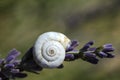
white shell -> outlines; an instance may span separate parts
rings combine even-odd
[[[37,41],[35,42],[33,56],[34,54],[34,58],[37,64],[44,68],[55,68],[59,66],[63,63],[65,57],[65,53],[66,47],[67,49],[70,45],[70,41],[71,43],[70,39],[67,38],[64,34],[57,32],[48,32],[44,33],[38,37]]]

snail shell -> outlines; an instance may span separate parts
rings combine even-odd
[[[65,50],[69,47],[71,42],[69,38],[67,38],[64,34],[57,32],[48,32],[44,33],[38,37],[37,41],[35,42],[33,55],[35,60],[38,65],[44,68],[55,68],[59,66],[63,63],[65,56]]]

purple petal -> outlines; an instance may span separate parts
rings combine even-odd
[[[107,54],[103,52],[99,52],[98,55],[101,59],[102,58],[107,57]]]
[[[112,44],[107,44],[103,45],[103,52],[110,52],[114,51],[114,47],[113,49]]]
[[[15,56],[16,57],[20,55],[20,52],[15,49],[12,49],[8,54],[7,58],[8,57],[11,56]]]
[[[112,47],[112,44],[106,44],[104,45],[102,46],[104,47]]]
[[[89,41],[89,42],[85,44],[81,50],[83,53],[83,51],[87,51],[88,47],[89,49],[91,45],[92,46],[94,43],[94,41]]]
[[[74,50],[74,48],[72,47],[70,47],[66,49],[66,53],[67,52]]]
[[[86,52],[85,51],[84,56],[89,58],[90,57],[96,57],[96,55],[91,53],[92,52]]]
[[[95,51],[96,49],[94,46],[93,48],[89,48],[88,51]]]
[[[74,50],[74,48],[78,46],[79,42],[75,40],[74,39],[71,43],[70,47],[66,49],[66,53],[67,52]]]
[[[93,64],[97,64],[99,60],[96,58],[96,55],[89,52],[86,52],[84,55],[84,60],[89,62]]]
[[[110,52],[114,51],[114,48],[110,47],[106,47],[101,51],[106,52]]]
[[[9,63],[15,60],[15,56],[11,55],[12,56],[9,56],[5,59],[6,63]]]
[[[65,56],[65,60],[73,60],[74,59],[74,55],[72,54],[66,54]]]
[[[89,42],[85,44],[85,46],[90,45],[91,47],[94,43],[94,41],[89,41]]]
[[[13,64],[5,64],[4,67],[7,68],[14,68],[16,66]]]
[[[71,46],[75,47],[79,45],[79,42],[75,40],[73,40],[71,44]]]
[[[5,60],[6,60],[7,63],[14,61],[17,57],[18,56],[20,55],[20,51],[19,53],[16,49],[12,49],[9,53]]]
[[[97,64],[99,60],[96,58],[90,58],[85,61],[87,61],[93,64]]]

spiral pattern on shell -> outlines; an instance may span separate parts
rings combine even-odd
[[[70,41],[71,43],[70,39],[67,38],[64,34],[56,32],[47,32],[45,33],[44,33],[38,37],[37,41],[35,42],[33,55],[35,60],[37,64],[44,68],[55,68],[59,66],[63,63],[65,56],[65,51],[70,45]]]

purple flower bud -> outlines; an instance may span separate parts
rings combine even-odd
[[[110,52],[114,51],[114,47],[113,49],[112,44],[107,44],[103,45],[103,50],[101,51],[106,52]]]
[[[106,47],[101,51],[106,52],[110,52],[114,51],[114,48],[110,47]]]
[[[8,54],[7,58],[8,57],[11,56],[15,56],[15,58],[20,55],[20,52],[15,49],[12,49]]]
[[[94,43],[94,41],[90,41],[86,44],[93,45]]]
[[[103,52],[99,52],[97,55],[101,58],[107,57],[107,54]]]
[[[14,73],[19,73],[21,71],[18,69],[11,69],[11,72]]]
[[[89,48],[88,51],[90,51],[94,52],[96,49],[94,46],[93,48]]]
[[[81,47],[81,50],[82,52],[87,51],[88,47],[89,49],[91,45],[92,46],[94,43],[94,41],[90,41],[84,45],[82,49]]]
[[[15,60],[15,56],[14,55],[10,55],[12,56],[9,56],[5,59],[6,63],[9,63]]]
[[[87,53],[84,53],[84,60],[89,62],[93,64],[97,64],[99,60],[97,58],[95,54],[89,52],[85,52]]]
[[[104,47],[112,47],[112,44],[106,44],[104,45],[102,46]]]
[[[71,43],[70,47],[66,49],[66,53],[67,52],[74,50],[74,48],[78,46],[79,42],[75,40],[74,39]]]
[[[66,49],[66,52],[72,51],[73,49],[73,47],[70,47]]]
[[[74,47],[78,46],[79,42],[75,40],[73,40],[71,44],[71,46],[75,46]]]
[[[7,68],[14,68],[16,66],[13,64],[5,64],[4,67]]]
[[[72,54],[66,54],[65,56],[65,60],[73,60],[74,59],[74,55]]]
[[[85,51],[84,56],[89,58],[90,57],[96,57],[96,55],[90,52],[86,52]]]

